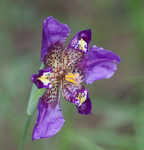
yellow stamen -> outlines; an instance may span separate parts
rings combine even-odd
[[[81,41],[80,39],[78,45],[79,43],[79,49],[85,51],[86,53],[87,48],[86,50],[87,45],[86,41],[81,38]]]

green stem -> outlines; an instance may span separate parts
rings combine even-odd
[[[22,136],[20,145],[19,146],[19,150],[24,150],[24,146],[26,139],[28,131],[28,127],[29,128],[32,116],[27,116],[24,128],[23,136]]]

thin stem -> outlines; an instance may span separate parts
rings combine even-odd
[[[20,145],[19,146],[19,150],[24,150],[24,146],[26,139],[28,131],[28,127],[29,128],[32,116],[28,116],[27,114],[26,122],[25,123],[23,135],[21,139]]]

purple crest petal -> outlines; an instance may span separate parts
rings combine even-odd
[[[45,60],[44,59],[44,56],[47,54],[49,49],[57,44],[63,45],[68,36],[69,36],[70,30],[68,26],[69,25],[63,24],[62,24],[54,18],[51,16],[47,18],[43,21],[42,41],[42,46],[41,57],[41,61]]]
[[[53,136],[58,132],[59,132],[62,127],[64,123],[64,119],[60,108],[59,103],[58,101],[50,103],[45,103],[45,101],[41,99],[39,100],[38,109],[38,114],[37,121],[33,130],[32,139],[33,140],[37,140],[43,138],[49,138]]]
[[[87,97],[86,101],[79,107],[77,107],[79,113],[85,115],[87,115],[91,113],[92,107],[91,101],[89,97]]]
[[[84,30],[77,33],[76,34],[72,39],[70,42],[68,47],[71,48],[75,49],[76,50],[82,50],[80,49],[79,48],[79,42],[82,38],[86,43],[86,46],[85,47],[87,52],[89,45],[89,44],[91,40],[91,31],[89,28],[88,30]]]
[[[113,74],[114,74],[117,69],[117,64],[115,63],[120,63],[120,57],[113,53],[112,51],[106,50],[103,48],[98,47],[94,45],[88,52],[85,56],[83,60],[80,65],[81,67],[82,69],[83,67],[84,72],[85,80],[84,78],[85,83],[90,84],[94,82],[95,80],[106,79],[111,78]]]
[[[70,102],[74,104],[75,104],[75,105],[77,109],[80,114],[88,115],[91,112],[92,106],[88,93],[88,91],[83,87],[85,86],[79,85],[81,86],[77,86],[73,85],[75,84],[69,83],[65,81],[66,82],[62,84],[64,85],[62,89],[63,91],[63,97]],[[87,93],[86,99],[85,102],[83,102],[80,106],[80,102],[79,104],[77,97],[79,93],[83,93],[85,90]]]
[[[48,85],[43,85],[45,84],[38,79],[40,77],[45,73],[51,73],[52,71],[52,69],[51,68],[47,68],[43,70],[39,70],[39,73],[37,74],[32,74],[32,75],[31,79],[33,83],[35,83],[38,88],[52,88],[50,87],[52,86],[50,82]]]
[[[76,106],[79,113],[85,115],[89,115],[87,114],[91,113],[92,106],[91,101],[88,94],[88,90],[87,90],[83,87],[82,89],[78,90],[77,89],[77,93],[75,97]],[[79,94],[80,93],[86,93],[85,96],[86,94],[86,98],[85,102],[83,102],[80,106],[77,102],[77,97]]]

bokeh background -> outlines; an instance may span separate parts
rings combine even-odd
[[[92,29],[92,40],[91,45],[94,44],[112,50],[121,57],[121,62],[115,75],[110,79],[97,81],[92,85],[87,85],[93,105],[92,115],[86,116],[82,116],[77,113],[73,105],[69,104],[62,99],[61,103],[64,117],[66,121],[61,131],[55,136],[50,139],[45,139],[32,142],[31,137],[32,130],[36,117],[36,112],[33,118],[28,133],[27,140],[25,146],[25,150],[107,150],[144,150],[144,1],[142,0],[56,0],[48,1],[28,0],[21,1],[17,0],[1,0],[0,3],[0,150],[17,150],[24,128],[26,117],[26,109],[32,84],[30,78],[32,73],[37,72],[40,66],[41,35],[42,27],[42,21],[48,16],[52,16],[64,23],[68,24],[71,29],[71,33],[68,42],[77,31],[90,28]]]

